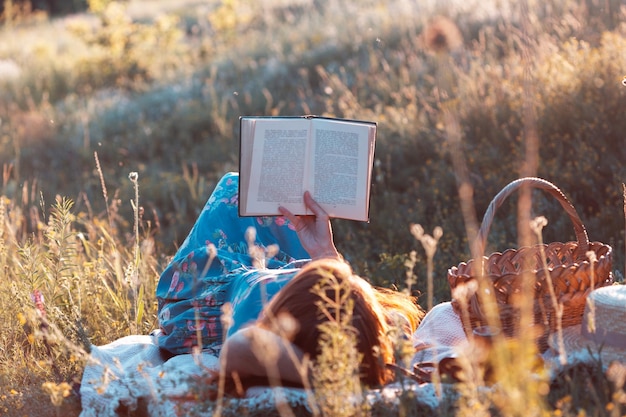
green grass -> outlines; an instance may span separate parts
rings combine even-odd
[[[434,303],[450,299],[446,269],[470,258],[468,239],[490,201],[509,181],[526,174],[541,176],[559,186],[577,208],[591,239],[608,243],[614,248],[614,276],[620,281],[624,274],[624,219],[622,185],[626,180],[626,151],[623,145],[626,61],[626,35],[620,1],[553,0],[524,9],[525,2],[502,2],[499,13],[478,1],[440,6],[401,1],[291,1],[275,7],[248,0],[216,1],[138,1],[97,9],[98,2],[90,2],[95,12],[50,19],[40,16],[18,16],[0,28],[0,159],[3,165],[0,240],[1,278],[0,315],[4,328],[0,336],[0,404],[17,415],[66,415],[43,401],[42,383],[70,381],[79,377],[85,339],[99,345],[130,333],[147,333],[156,326],[154,288],[160,271],[186,234],[219,176],[238,167],[238,116],[243,115],[295,115],[309,113],[374,120],[379,124],[370,224],[336,220],[333,224],[338,248],[359,274],[380,285],[406,288],[407,261],[415,278],[411,288],[425,307],[430,276]],[[547,216],[544,242],[573,240],[573,227],[557,203],[536,192],[532,214]],[[488,252],[518,246],[516,199],[499,209],[491,230]],[[30,297],[35,289],[44,293],[48,324],[64,334],[64,342],[31,337],[41,325]],[[443,230],[432,260],[410,230],[413,223],[421,224],[428,235],[438,226]],[[587,408],[589,414],[605,415],[605,405],[577,398],[569,403],[550,398],[550,405],[576,415],[575,407]],[[138,186],[142,216],[137,221],[131,202]],[[465,182],[471,185],[473,199],[460,199],[458,188]],[[485,402],[506,414],[495,398]],[[131,172],[138,173],[137,184],[128,179]],[[63,403],[77,413],[77,403]],[[450,21],[431,21],[440,14]]]

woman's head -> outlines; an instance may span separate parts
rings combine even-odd
[[[269,329],[274,328],[272,320],[285,312],[297,320],[298,326],[290,341],[314,358],[318,355],[318,343],[321,334],[319,325],[329,320],[322,312],[318,306],[324,296],[330,299],[335,299],[337,288],[341,288],[341,292],[346,294],[352,305],[352,318],[349,324],[357,331],[357,348],[362,357],[360,368],[362,381],[370,385],[377,385],[387,382],[389,375],[385,365],[393,360],[393,352],[387,336],[387,320],[383,309],[377,298],[374,289],[363,279],[353,274],[351,268],[344,262],[333,259],[321,259],[308,264],[270,301],[259,320],[259,325]],[[336,289],[331,285],[319,285],[332,276],[332,281],[339,284]]]

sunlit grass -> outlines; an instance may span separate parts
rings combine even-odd
[[[381,285],[410,289],[425,307],[451,298],[445,277],[447,268],[470,257],[477,219],[496,192],[522,172],[529,125],[528,104],[535,110],[532,126],[538,134],[537,174],[560,186],[578,209],[591,238],[614,245],[616,279],[624,278],[623,184],[626,172],[623,142],[626,51],[623,4],[609,0],[603,8],[584,8],[590,2],[555,0],[524,9],[525,2],[498,2],[501,8],[489,8],[486,1],[451,2],[311,1],[260,2],[236,0],[196,2],[159,1],[122,3],[62,19],[48,20],[44,15],[22,16],[0,29],[0,153],[3,169],[0,208],[0,321],[0,410],[18,413],[35,403],[51,415],[60,411],[48,399],[76,408],[76,399],[66,389],[78,380],[90,343],[103,344],[128,334],[146,334],[156,326],[154,288],[160,270],[190,227],[215,181],[226,171],[238,169],[238,116],[246,114],[285,115],[312,113],[378,121],[379,132],[370,224],[334,223],[337,246],[358,273]],[[501,391],[485,393],[476,374],[459,388],[460,401],[439,414],[520,413],[523,403],[540,413],[577,414],[580,409],[603,415],[619,412],[619,378],[608,381],[597,366],[567,368],[556,382],[517,371],[515,364],[534,365],[530,346],[502,346]],[[489,249],[500,250],[517,245],[517,212],[505,207],[491,233]],[[544,241],[569,241],[571,226],[559,210],[538,197],[533,207],[549,218]],[[421,247],[410,227],[415,222],[437,232],[436,243]]]

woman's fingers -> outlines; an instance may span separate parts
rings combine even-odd
[[[303,229],[306,225],[302,218],[304,216],[297,216],[287,209],[281,206],[279,208],[280,213],[288,219],[298,232]]]
[[[278,209],[281,214],[289,219],[289,221],[293,223],[296,218],[297,218],[291,211],[286,208],[282,206],[279,206]]]
[[[324,209],[314,200],[309,191],[305,191],[303,198],[306,207],[312,211],[314,216],[319,217],[326,218],[329,216]],[[286,217],[291,221],[298,218],[298,216],[294,215],[290,210],[282,206],[279,206],[278,209],[281,214]]]
[[[339,257],[338,251],[334,245],[330,220],[329,216],[323,208],[316,202],[308,191],[303,196],[305,205],[313,214],[297,216],[285,207],[279,207],[280,213],[286,217],[293,225],[304,248],[313,259],[325,257]]]
[[[324,218],[328,218],[328,215],[324,209],[314,200],[309,191],[305,191],[304,196],[304,201],[306,206],[313,212],[316,217]]]
[[[284,216],[293,224],[297,231],[299,231],[308,226],[320,221],[327,222],[329,219],[328,215],[322,207],[316,202],[308,191],[305,191],[303,198],[306,206],[313,214],[311,215],[301,215],[299,216],[294,214],[288,209],[282,206],[279,206],[278,211]]]

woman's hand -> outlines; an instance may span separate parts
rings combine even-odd
[[[325,211],[312,197],[307,190],[304,194],[304,203],[313,213],[313,215],[297,216],[284,207],[279,207],[279,211],[293,224],[303,247],[308,252],[312,259],[329,258],[341,258],[333,242],[332,230],[329,216]]]

